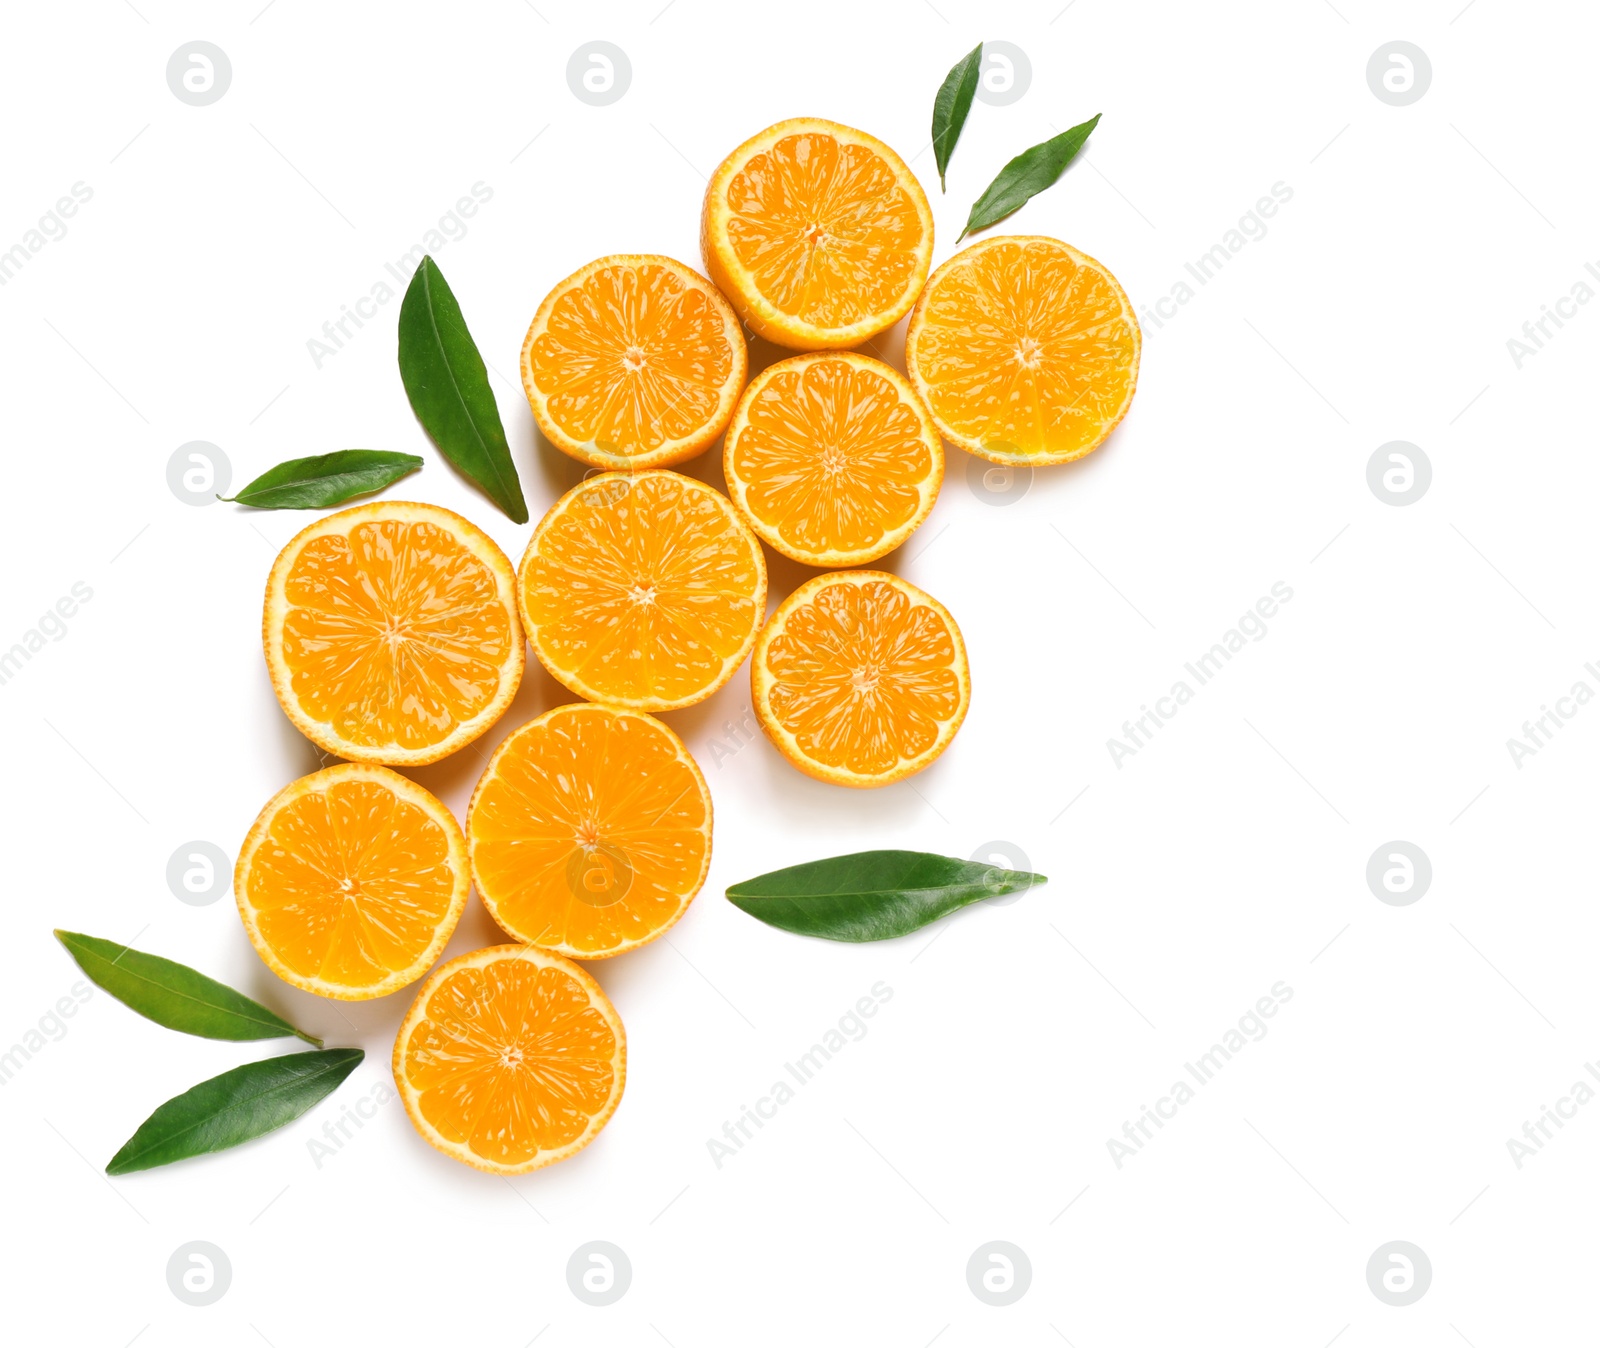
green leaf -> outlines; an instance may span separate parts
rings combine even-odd
[[[107,1164],[106,1173],[117,1176],[232,1147],[281,1127],[304,1114],[334,1090],[364,1059],[361,1049],[338,1049],[291,1054],[247,1064],[202,1082],[159,1106]]]
[[[59,930],[54,933],[93,982],[138,1013],[164,1027],[206,1038],[234,1041],[248,1041],[293,1036],[320,1047],[322,1041],[300,1031],[266,1007],[184,965],[100,938]]]
[[[932,140],[941,187],[944,192],[946,169],[967,117],[976,90],[982,58],[983,43],[979,44],[951,68],[936,95],[932,119]]]
[[[841,941],[862,942],[900,937],[968,904],[1046,883],[1044,876],[920,852],[885,850],[856,853],[784,868],[728,888],[726,897],[749,915],[787,931]]]
[[[513,522],[526,523],[529,516],[483,359],[467,328],[459,305],[432,257],[424,255],[403,298],[398,324],[398,356],[401,376],[415,416],[448,461],[484,491]]]
[[[384,451],[356,449],[286,460],[267,470],[233,496],[217,499],[263,509],[312,509],[336,505],[359,495],[381,490],[423,466],[421,456]]]
[[[1098,123],[1101,115],[1097,113],[1093,118],[1023,152],[1006,165],[972,207],[960,238],[994,224],[1016,210],[1032,197],[1055,183],[1078,152]]]

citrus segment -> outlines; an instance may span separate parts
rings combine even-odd
[[[343,763],[294,781],[267,804],[247,837],[235,869],[235,895],[247,934],[265,963],[289,984],[328,997],[353,1000],[382,996],[418,979],[438,957],[463,912],[470,884],[468,857],[462,832],[447,808],[426,790],[387,768]]]
[[[890,326],[908,312],[929,273],[934,221],[923,189],[902,159],[875,136],[820,118],[797,118],[775,124],[735,149],[710,179],[702,213],[702,247],[709,275],[756,334],[781,345],[809,349],[854,346]]]
[[[650,716],[588,704],[570,704],[553,709],[519,728],[497,748],[475,790],[466,816],[469,854],[477,889],[492,917],[516,939],[581,960],[611,956],[652,941],[678,920],[702,885],[711,855],[712,805],[703,776],[678,736]]]
[[[580,484],[555,503],[536,528],[521,564],[518,591],[525,625],[535,652],[553,677],[589,700],[644,711],[666,710],[698,703],[724,684],[749,652],[765,611],[766,573],[760,544],[719,491],[674,472],[654,470],[635,474],[605,473]]]
[[[1130,301],[1114,276],[1101,263],[1059,240],[1035,236],[990,238],[955,255],[934,272],[907,326],[906,370],[946,438],[970,452],[999,463],[1056,464],[1080,458],[1099,446],[1126,414],[1137,382],[1142,337]]]
[[[288,717],[310,740],[329,752],[355,761],[407,765],[433,763],[477,737],[498,719],[515,694],[526,658],[515,601],[515,577],[509,562],[494,541],[460,516],[434,505],[380,501],[321,518],[295,536],[280,552],[268,580],[263,627],[265,655],[275,691]]]
[[[614,1008],[591,975],[566,959],[522,944],[487,948],[454,959],[437,970],[421,988],[398,1033],[393,1058],[394,1078],[410,1119],[424,1139],[440,1151],[475,1168],[504,1175],[521,1174],[569,1157],[586,1146],[606,1124],[622,1097],[627,1052],[623,1026]]]
[[[964,718],[971,696],[965,647],[953,617],[936,599],[892,574],[863,570],[825,574],[802,585],[780,606],[761,633],[751,662],[754,711],[768,737],[797,768],[823,780],[854,787],[882,786],[924,769],[945,750]]]
[[[736,313],[721,293],[697,272],[665,256],[617,255],[598,259],[559,283],[540,305],[525,340],[521,363],[523,385],[539,428],[554,445],[583,462],[609,469],[657,467],[681,462],[705,450],[724,431],[747,374],[747,349]]]
[[[903,543],[932,510],[943,475],[943,452],[936,428],[911,385],[887,364],[857,354],[840,352],[797,356],[768,367],[750,383],[736,410],[725,442],[724,465],[731,500],[759,537],[786,556],[813,566],[846,566],[876,560]]]

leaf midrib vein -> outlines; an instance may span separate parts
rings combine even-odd
[[[235,1099],[203,1116],[180,1130],[165,1133],[140,1151],[130,1155],[127,1160],[137,1160],[155,1150],[176,1140],[227,1113],[255,1105],[292,1088],[312,1084],[346,1063],[322,1063],[310,1072],[295,1077],[263,1090],[256,1095]]]
[[[423,288],[426,311],[431,332],[445,370],[450,380],[450,386],[495,480],[499,493],[507,503],[512,499],[496,456],[480,431],[476,420],[463,394],[447,348],[443,341],[434,304],[431,285],[431,275],[425,266],[423,273]],[[464,333],[468,341],[472,340],[469,333]]]
[[[112,969],[116,969],[129,978],[170,995],[251,1023],[287,1029],[298,1036],[298,1031],[264,1007],[270,1019],[266,1019],[229,1007],[217,1002],[209,1002],[198,996],[161,983],[135,970],[132,966],[120,964],[120,958],[111,961],[98,952],[86,952]]]

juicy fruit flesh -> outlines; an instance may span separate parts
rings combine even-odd
[[[641,453],[696,434],[713,418],[736,362],[722,314],[705,290],[689,286],[669,267],[615,265],[597,270],[556,300],[545,330],[534,342],[529,358],[536,387],[546,396],[548,413],[574,440],[592,444],[606,453]]]
[[[930,749],[944,724],[957,714],[961,698],[953,636],[940,614],[884,581],[861,584],[839,583],[825,586],[788,615],[784,628],[768,645],[765,663],[774,681],[768,698],[773,714],[807,758],[829,767],[869,776],[884,773]]]
[[[469,824],[473,861],[482,891],[497,918],[530,944],[560,948],[579,957],[641,943],[670,925],[699,883],[709,845],[709,808],[698,779],[667,732],[643,718],[582,707],[530,726],[502,751],[474,801]]]
[[[512,1167],[578,1140],[610,1099],[615,1083],[616,1035],[581,984],[569,974],[522,959],[508,958],[454,971],[433,989],[421,1018],[411,1030],[402,1049],[401,1075],[419,1094],[420,1114],[439,1135],[488,1161]]]
[[[751,271],[757,291],[779,311],[821,328],[846,327],[881,313],[902,298],[915,267],[924,228],[915,203],[896,178],[889,164],[870,147],[838,140],[825,133],[810,132],[782,137],[769,149],[753,155],[730,179],[725,196],[732,215],[727,224],[728,241],[740,262]]]
[[[722,675],[730,658],[742,649],[762,616],[755,604],[764,587],[758,556],[727,503],[671,474],[645,474],[633,479],[602,479],[576,496],[539,536],[538,551],[522,580],[525,609],[541,655],[555,672],[580,680],[604,699],[675,702],[703,695]]]
[[[927,293],[924,325],[916,338],[916,358],[934,414],[957,435],[1006,453],[1069,457],[1093,445],[1123,410],[1136,372],[1131,363],[1137,337],[1117,286],[1100,271],[1080,264],[1065,250],[1033,242],[998,244],[977,253],[967,264],[951,267]]]
[[[277,811],[251,862],[246,896],[263,939],[284,965],[299,976],[353,988],[376,985],[395,971],[407,969],[428,949],[451,906],[455,886],[446,831],[422,809],[374,781],[347,781],[320,791],[307,791]]]
[[[841,360],[825,360],[772,374],[752,401],[732,451],[734,473],[748,485],[745,501],[753,515],[775,529],[790,547],[806,553],[849,552],[868,549],[914,517],[922,501],[917,487],[932,471],[932,458],[918,414],[901,400],[896,386],[883,376]]]
[[[490,706],[499,691],[501,672],[515,636],[492,569],[440,526],[424,521],[382,520],[355,525],[347,535],[327,534],[309,541],[291,566],[284,587],[289,609],[283,624],[283,654],[296,700],[311,719],[329,723],[341,741],[364,746],[418,749],[435,745]]]

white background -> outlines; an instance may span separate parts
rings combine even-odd
[[[76,181],[93,189],[67,232],[0,287],[0,364],[6,373],[4,648],[79,581],[94,596],[0,693],[8,863],[0,1048],[46,1019],[44,1045],[0,1088],[7,1336],[16,1343],[267,1344],[1520,1344],[1589,1341],[1600,1102],[1580,1110],[1539,1154],[1515,1167],[1506,1143],[1598,1058],[1593,769],[1597,703],[1518,768],[1505,746],[1600,658],[1594,607],[1592,410],[1600,304],[1582,309],[1519,369],[1506,346],[1597,259],[1592,10],[1577,4],[1262,0],[1224,5],[519,1],[454,6],[100,0],[10,7],[0,77],[7,135],[0,250],[19,241]],[[1166,293],[1276,182],[1293,190],[1264,237],[1159,328],[1148,321],[1140,389],[1113,440],[1075,468],[1042,471],[1014,504],[996,507],[955,450],[936,512],[890,565],[950,606],[963,626],[975,685],[970,717],[948,753],[913,781],[865,795],[809,781],[759,738],[726,758],[714,751],[749,702],[742,675],[712,701],[667,717],[705,766],[717,809],[706,890],[666,940],[595,968],[629,1032],[629,1079],[620,1112],[595,1144],[569,1163],[512,1182],[475,1173],[429,1150],[392,1102],[319,1168],[307,1143],[387,1078],[392,1037],[410,994],[337,1007],[283,986],[256,959],[226,897],[180,904],[165,882],[168,859],[184,842],[208,840],[232,857],[261,804],[319,762],[273,699],[259,650],[260,595],[271,559],[306,517],[184,504],[168,491],[166,464],[192,440],[220,446],[236,487],[279,459],[357,445],[424,454],[427,467],[395,493],[464,511],[520,558],[532,526],[512,526],[426,443],[395,364],[398,293],[386,271],[480,181],[493,191],[463,236],[435,252],[492,367],[503,416],[535,519],[580,468],[539,441],[514,377],[530,315],[548,287],[607,252],[664,252],[696,265],[702,179],[743,138],[783,116],[822,115],[864,127],[900,149],[931,189],[944,260],[972,200],[1014,153],[1103,111],[1077,164],[1001,229],[1058,235],[1105,261],[1143,310]],[[216,1044],[163,1031],[98,993],[69,1022],[47,1020],[80,975],[49,935],[55,925],[131,942],[235,983],[336,1045],[362,1045],[368,1057],[319,1110],[233,1153],[108,1182],[99,1172],[161,1099],[251,1056],[288,1046]],[[722,891],[768,868],[870,846],[966,855],[998,839],[1050,878],[1019,902],[975,907],[937,929],[852,948],[766,929],[729,905]],[[975,105],[941,195],[927,146],[931,99],[946,69],[977,41],[1003,39],[1032,67],[1026,96],[1008,106]],[[1106,1146],[1278,980],[1294,989],[1268,1033],[1118,1169]],[[1278,581],[1295,594],[1256,641],[1119,768],[1106,744]],[[706,1145],[881,979],[894,996],[849,1046],[733,1158],[715,1166]],[[603,1310],[582,1304],[567,1284],[568,1256],[585,1241],[625,1249],[634,1275],[627,1295]],[[1368,488],[1366,465],[1382,443],[1406,440],[1431,461],[1432,487],[1416,505],[1387,505]],[[1381,844],[1406,839],[1427,852],[1431,889],[1410,907],[1380,903],[1364,878]],[[1422,1300],[1392,1307],[1367,1287],[1368,1256],[1393,1239],[1424,1249],[1433,1281]],[[1003,1309],[968,1289],[968,1256],[991,1239],[1022,1248],[1033,1265],[1026,1295]],[[1387,106],[1368,88],[1368,58],[1392,39],[1420,46],[1433,64],[1426,96]],[[581,102],[565,75],[569,56],[591,38],[620,45],[633,81],[608,107]],[[188,106],[168,88],[168,56],[193,38],[220,46],[232,65],[226,95]],[[169,1256],[191,1240],[222,1247],[233,1267],[226,1295],[205,1309],[169,1290]],[[380,280],[397,296],[319,368],[307,350],[320,328]],[[478,751],[412,774],[459,811],[482,763]],[[567,695],[532,662],[513,710],[477,750]],[[497,939],[475,900],[448,954]],[[804,569],[772,565],[774,604]],[[720,448],[687,470],[720,484]]]

